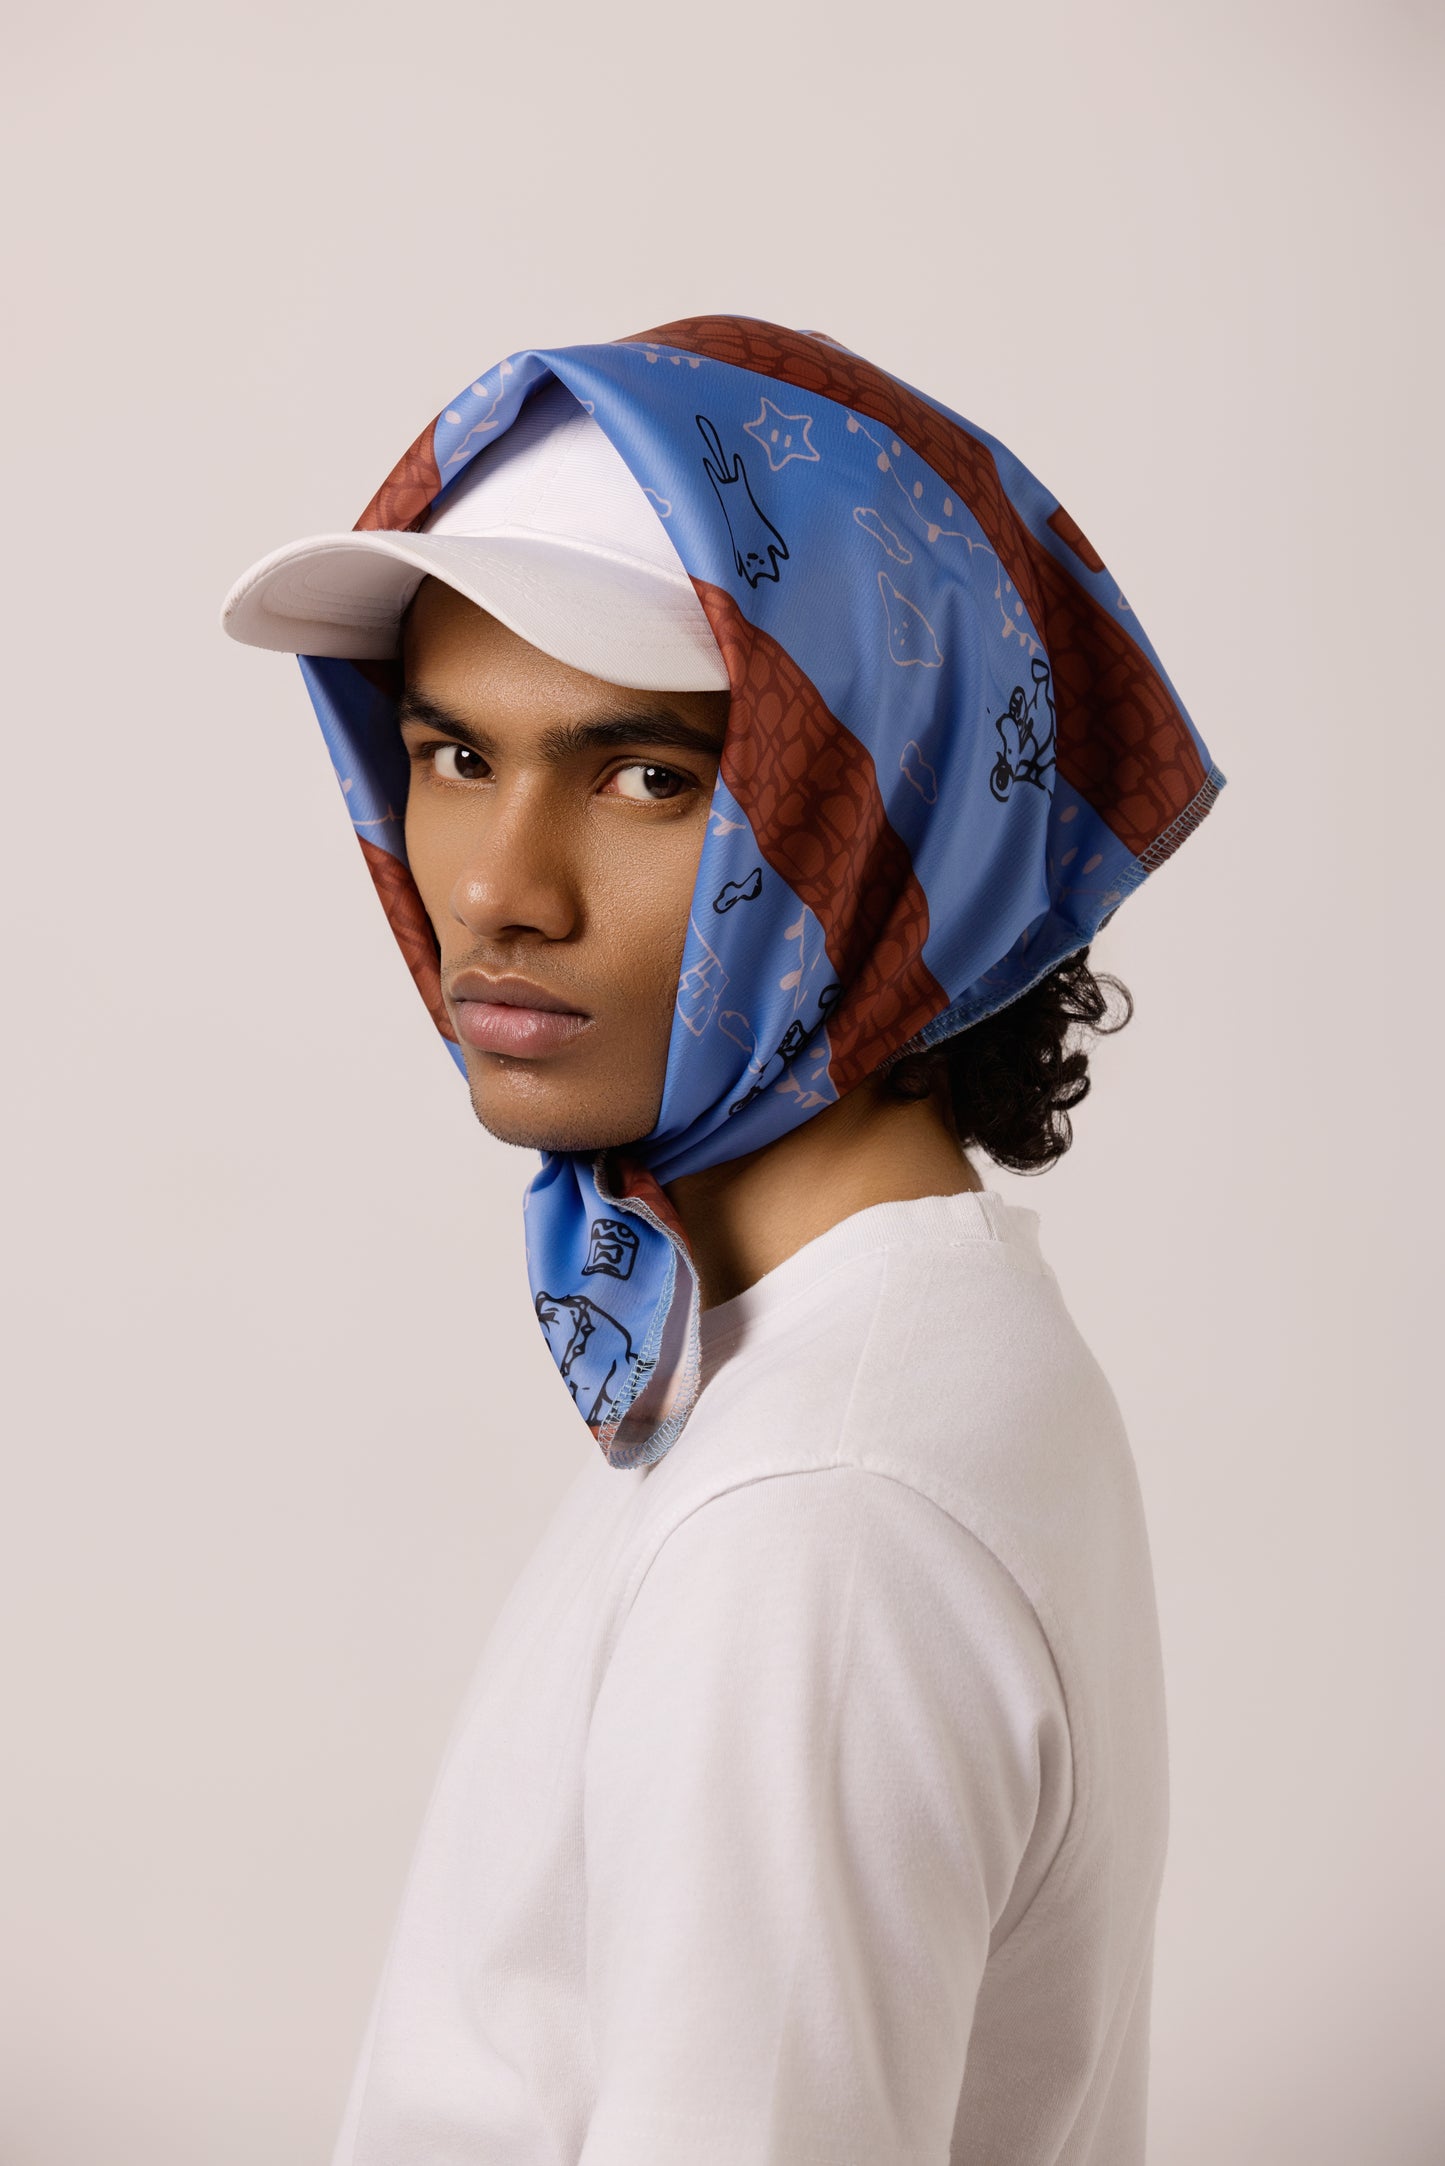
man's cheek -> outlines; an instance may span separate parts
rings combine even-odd
[[[447,913],[448,897],[454,893],[462,870],[461,862],[451,865],[433,840],[418,823],[416,829],[408,831],[406,839],[407,861],[424,908],[438,936]]]

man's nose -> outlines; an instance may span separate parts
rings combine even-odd
[[[567,937],[576,926],[580,905],[576,868],[563,815],[544,790],[522,786],[497,790],[453,884],[451,902],[454,915],[477,938],[497,938],[518,930],[534,931],[554,940]]]

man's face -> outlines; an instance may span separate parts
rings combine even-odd
[[[443,583],[426,579],[403,622],[401,731],[411,765],[404,838],[410,867],[440,946],[443,999],[463,1049],[476,1116],[501,1141],[543,1150],[590,1152],[643,1139],[656,1124],[691,897],[727,720],[728,692],[636,692],[579,672],[539,651]],[[573,1015],[544,1018],[488,1003],[489,979],[520,977],[563,1002]]]

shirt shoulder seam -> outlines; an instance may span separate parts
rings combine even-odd
[[[991,1962],[1003,1947],[1015,1941],[1021,1926],[1034,1915],[1047,1889],[1052,1896],[1054,1879],[1075,1832],[1080,1800],[1073,1709],[1050,1633],[1035,1603],[1013,1572],[983,1535],[947,1503],[912,1478],[906,1471],[871,1465],[855,1457],[838,1457],[826,1462],[769,1468],[737,1476],[693,1500],[685,1511],[671,1523],[635,1569],[619,1605],[612,1638],[614,1648],[646,1579],[671,1538],[709,1505],[723,1497],[764,1482],[849,1471],[894,1484],[917,1495],[945,1517],[987,1557],[1017,1593],[1034,1626],[1044,1650],[1064,1714],[1070,1769],[1070,1809],[1056,1847],[1032,1898],[1003,1941],[989,1951]],[[867,1351],[867,1340],[857,1366],[861,1373]]]

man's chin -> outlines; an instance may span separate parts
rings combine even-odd
[[[605,1124],[599,1117],[580,1112],[572,1116],[544,1114],[539,1107],[516,1106],[503,1108],[483,1100],[481,1094],[473,1090],[472,1103],[477,1120],[487,1132],[505,1145],[549,1153],[565,1153],[591,1156],[603,1150],[629,1146],[646,1138],[655,1122],[639,1131],[635,1124]]]

